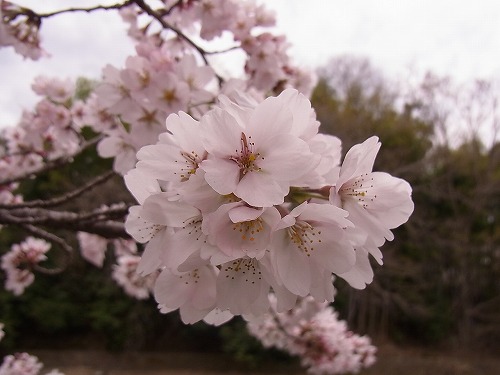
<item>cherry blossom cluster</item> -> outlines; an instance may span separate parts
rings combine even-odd
[[[385,241],[393,239],[392,229],[406,222],[413,210],[411,188],[407,182],[383,172],[371,172],[380,145],[376,136],[350,149],[340,165],[341,146],[339,138],[318,133],[319,124],[308,99],[296,90],[288,89],[277,96],[260,101],[239,92],[231,98],[221,95],[217,106],[197,120],[183,112],[170,115],[166,122],[166,130],[155,145],[145,146],[137,153],[138,163],[124,178],[127,186],[140,205],[131,207],[125,226],[129,234],[139,243],[147,243],[138,270],[144,276],[162,270],[155,283],[154,293],[162,311],[179,310],[184,323],[192,323],[204,318],[209,321],[216,312],[218,317],[236,315],[262,315],[270,309],[268,295],[271,289],[276,296],[278,313],[292,309],[300,297],[312,296],[317,302],[334,301],[333,274],[342,277],[356,288],[363,288],[374,278],[368,255],[382,264],[382,254],[379,248]]]
[[[348,330],[346,322],[338,319],[338,314],[326,303],[320,303],[309,297],[303,298],[294,310],[280,313],[276,310],[276,302],[274,296],[271,296],[271,313],[266,315],[261,319],[249,321],[247,327],[250,333],[261,341],[266,348],[276,348],[284,351],[292,355],[300,357],[302,365],[307,368],[309,373],[317,375],[323,375],[349,373],[355,373],[374,364],[376,349],[371,343],[367,336],[360,336]]]
[[[194,56],[187,54],[181,57],[176,57],[166,48],[151,48],[151,46],[138,45],[139,55],[127,58],[125,69],[120,70],[109,65],[103,69],[103,81],[97,88],[90,104],[98,104],[97,108],[89,108],[87,112],[104,112],[109,115],[110,121],[92,121],[88,124],[97,131],[106,135],[105,139],[101,141],[98,147],[99,154],[103,157],[114,157],[114,169],[118,172],[124,174],[133,167],[136,161],[135,154],[143,146],[155,142],[163,130],[165,120],[169,114],[182,110],[194,112],[201,111],[214,99],[215,94],[209,91],[209,85],[214,84],[215,76],[210,66],[200,65]]]
[[[24,111],[17,126],[2,129],[1,135],[2,143],[2,149],[0,153],[0,170],[3,178],[9,178],[14,179],[19,176],[24,176],[40,169],[48,162],[74,155],[79,152],[84,139],[79,133],[82,125],[79,106],[72,107],[78,101],[74,98],[75,88],[74,83],[68,79],[49,78],[41,76],[35,79],[32,88],[35,93],[43,97],[37,104],[33,111]]]
[[[149,298],[157,274],[152,274],[142,278],[136,271],[140,260],[136,242],[128,239],[119,239],[109,240],[97,235],[90,234],[85,232],[78,232],[77,237],[80,247],[80,252],[83,258],[97,267],[102,268],[105,258],[108,245],[113,247],[116,260],[116,264],[113,265],[113,271],[111,275],[118,285],[123,288],[124,292],[131,297],[138,299],[144,299]]]
[[[98,88],[87,106],[87,113],[94,113],[100,121],[91,120],[87,123],[97,131],[105,134],[106,138],[100,142],[98,150],[101,157],[114,157],[114,169],[123,175],[134,166],[136,152],[143,146],[156,142],[158,136],[163,130],[164,122],[168,115],[181,111],[188,112],[196,118],[201,117],[215,100],[217,92],[231,91],[236,87],[245,90],[252,88],[265,92],[294,85],[303,91],[310,91],[313,83],[312,75],[293,66],[286,52],[287,46],[285,37],[275,37],[269,33],[262,33],[254,36],[252,32],[255,28],[271,26],[275,23],[274,15],[252,1],[214,0],[204,1],[167,1],[164,8],[154,11],[146,5],[122,8],[121,13],[125,21],[130,23],[130,35],[138,39],[137,54],[127,59],[125,68],[121,69],[108,65],[103,69],[103,82]],[[200,49],[190,38],[196,37],[209,41],[222,35],[222,31],[230,31],[236,44],[247,56],[245,67],[247,80],[223,82],[208,64],[207,53],[200,53]],[[142,17],[146,11],[153,12],[163,24],[159,32],[152,33],[152,19],[144,26],[139,26]]]
[[[0,205],[24,212],[41,212],[49,218],[64,216],[68,212],[29,209],[40,202],[22,202],[11,182],[68,161],[90,143],[82,135],[82,129],[89,126],[97,135],[99,156],[114,158],[114,170],[123,175],[128,188],[139,203],[130,209],[124,228],[136,240],[105,239],[86,232],[77,233],[82,257],[97,267],[103,267],[109,244],[114,250],[113,279],[133,298],[144,299],[153,293],[161,312],[179,311],[183,321],[221,324],[239,314],[253,322],[256,335],[266,343],[299,355],[314,374],[354,372],[374,362],[374,350],[368,339],[350,333],[327,304],[335,299],[334,278],[341,277],[355,288],[362,289],[374,279],[370,258],[382,265],[381,245],[394,238],[391,230],[407,221],[413,210],[409,183],[383,172],[373,172],[374,161],[381,145],[376,136],[349,149],[343,159],[340,139],[318,133],[319,123],[307,97],[314,84],[313,75],[291,64],[286,38],[265,31],[275,23],[275,15],[254,1],[224,0],[156,0],[154,10],[146,0],[133,0],[94,9],[118,9],[129,26],[129,34],[137,40],[136,55],[127,58],[124,69],[106,65],[102,80],[87,98],[77,94],[73,81],[38,77],[32,89],[43,97],[33,111],[25,111],[18,127],[2,130],[0,146]],[[34,59],[42,55],[37,31],[44,16],[4,0],[0,0],[0,46],[13,46],[17,52]],[[7,274],[6,288],[19,296],[34,279],[33,271],[46,256],[50,243],[30,237],[2,257],[2,268]],[[5,358],[0,374],[38,374],[41,367],[36,358],[24,353]],[[245,55],[241,79],[225,79],[217,57],[237,49]],[[35,225],[34,230],[64,247],[64,241]],[[230,47],[219,51],[217,43],[229,40]],[[140,256],[135,240],[144,246]],[[257,326],[257,317],[265,319]]]
[[[33,283],[35,276],[32,271],[39,263],[47,259],[46,253],[50,250],[51,244],[44,240],[31,237],[27,237],[22,243],[12,245],[11,250],[3,255],[1,261],[1,267],[6,273],[5,289],[16,295],[21,295],[27,287]]]
[[[206,43],[221,38],[232,39],[235,47],[241,48],[246,54],[245,71],[247,75],[246,80],[247,88],[254,87],[264,92],[280,91],[286,87],[294,87],[305,93],[310,93],[314,84],[313,73],[301,70],[292,63],[287,53],[289,45],[284,36],[275,36],[264,29],[275,25],[276,21],[275,13],[264,6],[252,0],[188,0],[182,1],[164,0],[164,8],[156,10],[164,26],[171,26],[171,31],[167,32],[163,29],[157,30],[151,21],[141,21],[141,16],[148,12],[148,8],[139,6],[122,8],[121,13],[124,20],[130,24],[129,35],[137,40],[142,42],[146,41],[151,44],[163,44],[168,50],[177,51],[192,47],[192,40],[202,40]],[[174,31],[182,30],[182,35]]]
[[[23,352],[24,353],[17,353],[13,355],[7,355],[0,366],[0,375],[39,375],[43,365],[36,356],[33,356],[27,353]],[[56,369],[53,369],[44,375],[64,375],[63,373]],[[0,342],[4,336],[4,332],[3,330],[4,324],[0,322]]]
[[[6,0],[0,0],[0,47],[12,46],[15,51],[26,58],[36,60],[46,54],[40,47],[39,28],[41,21],[39,17],[33,12],[28,9],[19,6]]]

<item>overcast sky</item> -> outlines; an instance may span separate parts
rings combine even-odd
[[[292,44],[291,53],[295,62],[300,65],[315,68],[324,64],[332,57],[344,54],[349,54],[368,57],[390,77],[399,77],[410,69],[421,71],[431,70],[440,75],[448,74],[460,81],[482,78],[500,77],[500,1],[496,0],[327,0],[265,0],[266,5],[277,11],[279,33],[285,33]],[[96,12],[92,14],[76,13],[52,18],[45,21],[42,27],[43,46],[52,56],[32,63],[15,54],[11,48],[0,48],[0,125],[15,125],[23,108],[30,108],[36,99],[29,88],[33,78],[38,75],[99,78],[101,67],[108,63],[118,66],[122,66],[126,56],[134,53],[133,46],[126,36],[125,26],[114,12]],[[84,6],[115,3],[111,0],[100,1],[92,0],[18,0],[11,0],[37,10],[57,9],[66,6]]]

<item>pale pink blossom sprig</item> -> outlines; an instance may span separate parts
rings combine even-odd
[[[334,298],[332,274],[343,278],[356,288],[363,289],[373,278],[369,255],[382,264],[381,244],[393,238],[391,230],[407,221],[413,209],[411,188],[407,182],[384,173],[371,171],[380,145],[377,136],[351,148],[341,164],[341,141],[333,136],[318,134],[319,123],[308,99],[296,90],[287,89],[278,96],[262,99],[242,93],[219,97],[217,106],[197,120],[184,112],[170,115],[166,121],[167,131],[161,134],[157,143],[139,149],[137,166],[125,175],[125,183],[139,204],[130,208],[124,228],[137,241],[146,245],[136,270],[143,275],[160,273],[154,284],[154,295],[163,312],[179,309],[183,322],[193,323],[218,312],[235,315],[263,315],[271,308],[267,296],[271,290],[275,293],[279,313],[292,309],[298,298],[310,296],[319,302],[331,302]]]
[[[39,375],[43,367],[43,363],[41,363],[37,357],[24,352],[20,353],[17,353],[13,355],[7,355],[0,366],[0,375]],[[47,375],[65,375],[57,369],[54,369],[44,374]]]
[[[12,245],[11,250],[3,255],[1,261],[1,267],[7,275],[5,289],[16,295],[21,295],[27,287],[33,283],[35,276],[32,270],[41,262],[47,259],[46,253],[50,250],[51,244],[44,240],[31,237],[27,237],[22,243]]]
[[[125,69],[118,69],[110,65],[106,66],[103,71],[103,81],[94,92],[100,109],[118,119],[105,128],[98,118],[88,123],[93,129],[107,136],[98,144],[98,151],[101,157],[114,157],[114,169],[123,175],[133,167],[136,161],[135,154],[143,146],[156,142],[158,135],[164,131],[164,124],[168,115],[181,111],[189,111],[194,114],[203,114],[214,100],[215,94],[212,87],[215,79],[214,72],[210,67],[200,64],[193,55],[185,53],[182,57],[175,57],[168,48],[148,48],[138,45],[139,55],[127,58]],[[92,112],[92,108],[88,108],[87,112]]]
[[[315,83],[315,75],[294,65],[287,53],[288,43],[284,36],[275,36],[265,30],[276,24],[276,14],[263,5],[251,0],[242,1],[236,0],[203,0],[199,1],[164,1],[165,6],[156,10],[156,14],[163,24],[160,29],[153,27],[154,22],[150,18],[144,17],[144,9],[130,7],[124,8],[120,11],[124,20],[129,24],[129,35],[144,45],[166,47],[171,53],[182,55],[190,49],[192,53],[201,54],[206,62],[216,49],[211,46],[210,42],[224,34],[231,35],[234,43],[228,49],[240,48],[246,55],[245,69],[248,88],[253,87],[266,92],[279,92],[287,87],[294,87],[309,96]],[[200,39],[204,42],[196,44],[192,41]]]
[[[47,54],[40,48],[40,40],[39,29],[41,21],[40,17],[35,13],[26,8],[21,7],[6,0],[0,0],[0,47],[12,46],[16,52],[24,57],[36,60]]]
[[[303,366],[307,368],[309,373],[317,375],[327,375],[334,374],[355,373],[374,364],[376,360],[375,356],[376,350],[367,336],[360,336],[348,330],[346,322],[338,319],[338,314],[326,303],[315,302],[313,298],[309,297],[302,299],[294,309],[288,312],[280,313],[276,311],[276,300],[274,296],[270,295],[272,309],[271,313],[257,319],[249,319],[247,327],[250,333],[262,342],[265,348],[276,348],[299,357]]]
[[[7,355],[4,359],[2,364],[0,367],[0,375],[38,375],[43,367],[43,365],[36,356],[29,355],[29,354],[24,352],[22,353],[17,353],[13,355]]]
[[[0,170],[2,177],[1,181],[13,181],[27,177],[31,174],[35,174],[51,163],[55,163],[59,160],[67,160],[79,153],[86,144],[81,132],[82,127],[89,118],[88,111],[82,107],[83,103],[75,97],[75,85],[73,81],[41,76],[36,78],[32,86],[33,90],[42,97],[32,111],[23,111],[21,118],[16,127],[3,128],[0,134],[3,145],[0,155]]]

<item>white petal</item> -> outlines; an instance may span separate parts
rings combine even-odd
[[[161,193],[150,196],[144,203],[141,214],[143,218],[153,223],[173,227],[184,227],[190,224],[190,222],[200,216],[200,211],[196,208],[183,202],[171,201],[169,193]]]
[[[176,309],[183,305],[193,294],[195,285],[190,273],[174,274],[169,269],[164,269],[157,278],[154,288],[154,295],[157,302],[171,309]]]
[[[270,207],[284,202],[284,197],[289,193],[289,186],[280,183],[274,179],[272,175],[262,172],[248,172],[238,184],[234,192],[234,194],[249,204],[255,207]]]
[[[366,285],[372,282],[374,274],[368,258],[368,252],[362,248],[358,248],[356,251],[356,263],[354,267],[349,271],[345,273],[337,274],[344,279],[353,287],[357,289],[364,289]]]
[[[137,273],[144,276],[152,273],[159,269],[162,263],[161,259],[163,251],[165,251],[165,246],[167,242],[166,237],[172,234],[165,228],[164,228],[155,235],[149,242],[146,246],[142,255],[139,263],[137,269]]]
[[[239,180],[240,170],[237,164],[231,160],[219,159],[209,159],[202,162],[200,166],[205,172],[205,179],[210,186],[219,194],[226,195],[234,192],[238,184]]]
[[[136,168],[131,170],[124,176],[124,180],[126,185],[128,189],[134,196],[138,203],[143,204],[146,198],[153,194],[158,193],[161,191],[157,180],[144,172]]]
[[[280,233],[273,242],[273,246],[276,268],[279,279],[288,290],[293,293],[300,296],[304,296],[309,293],[311,285],[311,275],[310,264],[307,256],[290,243],[285,237],[289,236],[285,233]]]

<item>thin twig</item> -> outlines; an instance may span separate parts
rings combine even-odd
[[[131,238],[125,231],[123,222],[111,220],[118,218],[122,218],[127,211],[127,206],[123,204],[116,207],[96,210],[90,213],[77,213],[66,211],[57,211],[40,208],[23,208],[14,210],[0,209],[0,224],[5,225],[14,225],[23,226],[30,225],[37,226],[41,225],[56,229],[65,229],[73,231],[82,231],[102,236],[108,238],[114,238],[118,237],[125,238]]]
[[[40,199],[19,203],[9,204],[0,204],[0,208],[11,209],[24,208],[47,207],[56,206],[67,202],[72,199],[76,198],[81,195],[90,190],[99,184],[103,183],[113,176],[116,173],[113,171],[109,171],[95,178],[83,186],[67,193],[61,196],[46,200]]]
[[[143,0],[134,0],[134,3],[139,6],[142,10],[155,19],[163,26],[163,28],[172,30],[179,37],[185,41],[197,51],[203,60],[205,64],[211,66],[206,56],[207,54],[211,54],[197,44],[181,30],[165,21],[159,13],[154,10]],[[218,81],[219,86],[223,83],[223,78],[217,74],[215,74]]]
[[[123,3],[119,3],[107,6],[99,5],[94,7],[84,8],[69,8],[61,10],[48,13],[36,14],[41,18],[47,18],[66,13],[73,12],[77,12],[81,11],[89,13],[98,10],[105,10],[120,9],[129,6],[135,2],[132,0],[128,0]]]

